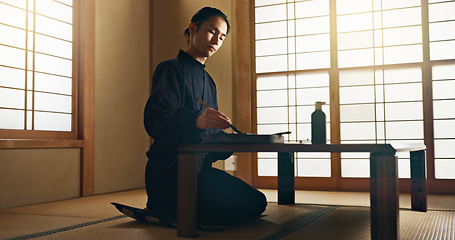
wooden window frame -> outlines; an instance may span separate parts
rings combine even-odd
[[[74,2],[73,10],[74,22],[73,33],[76,37],[74,40],[73,79],[73,111],[72,132],[37,131],[21,130],[0,130],[0,149],[65,148],[81,148],[81,159],[80,196],[94,195],[94,101],[95,53],[95,1],[89,0],[78,0]]]
[[[256,86],[255,59],[254,16],[255,6],[254,1],[236,0],[235,5],[236,28],[235,39],[236,48],[234,53],[235,65],[236,102],[235,102],[237,117],[236,121],[239,128],[249,132],[257,132],[256,124],[257,120],[256,111]],[[435,179],[433,116],[432,117],[433,107],[431,69],[433,63],[438,61],[429,61],[429,39],[423,39],[423,48],[424,60],[421,64],[422,68],[422,74],[424,117],[424,140],[427,147],[426,155],[427,159],[428,191],[433,194],[455,194],[455,184],[453,179]],[[369,190],[369,180],[364,178],[341,178],[341,154],[332,154],[331,168],[332,176],[339,176],[332,180],[326,180],[319,178],[296,178],[296,184],[304,187],[301,189],[316,190],[364,191]],[[237,176],[255,187],[276,188],[276,177],[265,177],[259,182],[257,178],[257,159],[255,155],[241,153],[239,157]],[[337,124],[330,134],[332,143],[340,143],[339,94],[331,89],[331,122]],[[428,0],[422,0],[422,34],[428,38],[429,25],[428,14]],[[338,80],[334,80],[333,74],[338,78],[338,67],[334,72],[333,67],[329,70],[330,80],[330,88],[339,87]],[[400,179],[400,192],[409,191],[410,179]],[[336,38],[336,34],[332,34],[333,28],[331,26],[331,45],[336,44],[332,38]],[[337,66],[336,58],[331,56],[332,66]],[[305,182],[313,182],[313,186],[306,186]],[[331,16],[335,14],[335,9],[331,7]],[[332,19],[331,25],[337,25]],[[331,51],[332,56],[338,51]],[[330,0],[332,5],[336,0]],[[444,62],[453,62],[451,59]]]
[[[71,131],[46,131],[38,130],[16,129],[0,129],[0,139],[69,139],[73,140],[78,138],[78,91],[79,93],[78,84],[78,60],[79,50],[78,52],[79,34],[78,23],[79,17],[77,13],[77,10],[79,2],[75,1],[73,5],[73,54],[72,85],[72,103],[71,110],[72,108],[71,121]],[[32,93],[32,98],[33,100],[35,91],[33,88]],[[31,112],[35,112],[34,107],[33,106]],[[27,55],[24,60],[27,61]],[[27,82],[27,75],[25,80]],[[27,119],[27,115],[25,118]]]

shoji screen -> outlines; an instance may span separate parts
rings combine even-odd
[[[72,0],[1,0],[0,6],[0,129],[31,130],[37,130],[69,132],[73,130],[74,113],[73,68],[73,13]]]

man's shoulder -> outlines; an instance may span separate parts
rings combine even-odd
[[[174,68],[181,69],[185,67],[186,67],[184,63],[185,62],[178,58],[172,58],[174,59],[170,59],[160,62],[158,66],[159,67],[170,68]]]
[[[155,72],[182,72],[185,66],[183,65],[179,59],[175,58],[176,59],[171,59],[163,61],[159,63],[155,70]]]
[[[180,60],[176,58],[171,59],[165,60],[160,62],[159,65],[161,65],[168,66],[182,64],[178,61]]]

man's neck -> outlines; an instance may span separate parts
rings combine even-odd
[[[205,62],[207,59],[207,57],[202,57],[193,49],[189,47],[187,47],[187,49],[185,51],[186,53],[202,64],[205,64]]]

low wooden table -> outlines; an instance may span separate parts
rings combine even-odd
[[[200,170],[201,160],[201,154],[209,152],[278,152],[278,204],[295,204],[294,175],[294,152],[329,152],[333,153],[350,152],[370,152],[370,169],[371,239],[399,239],[399,205],[397,159],[396,152],[410,152],[411,170],[411,194],[412,210],[427,212],[426,171],[425,146],[421,144],[393,144],[294,144],[275,143],[271,144],[204,144],[184,145],[179,148],[178,161],[178,193],[177,226],[177,236],[184,237],[196,237],[197,187],[197,175]]]

